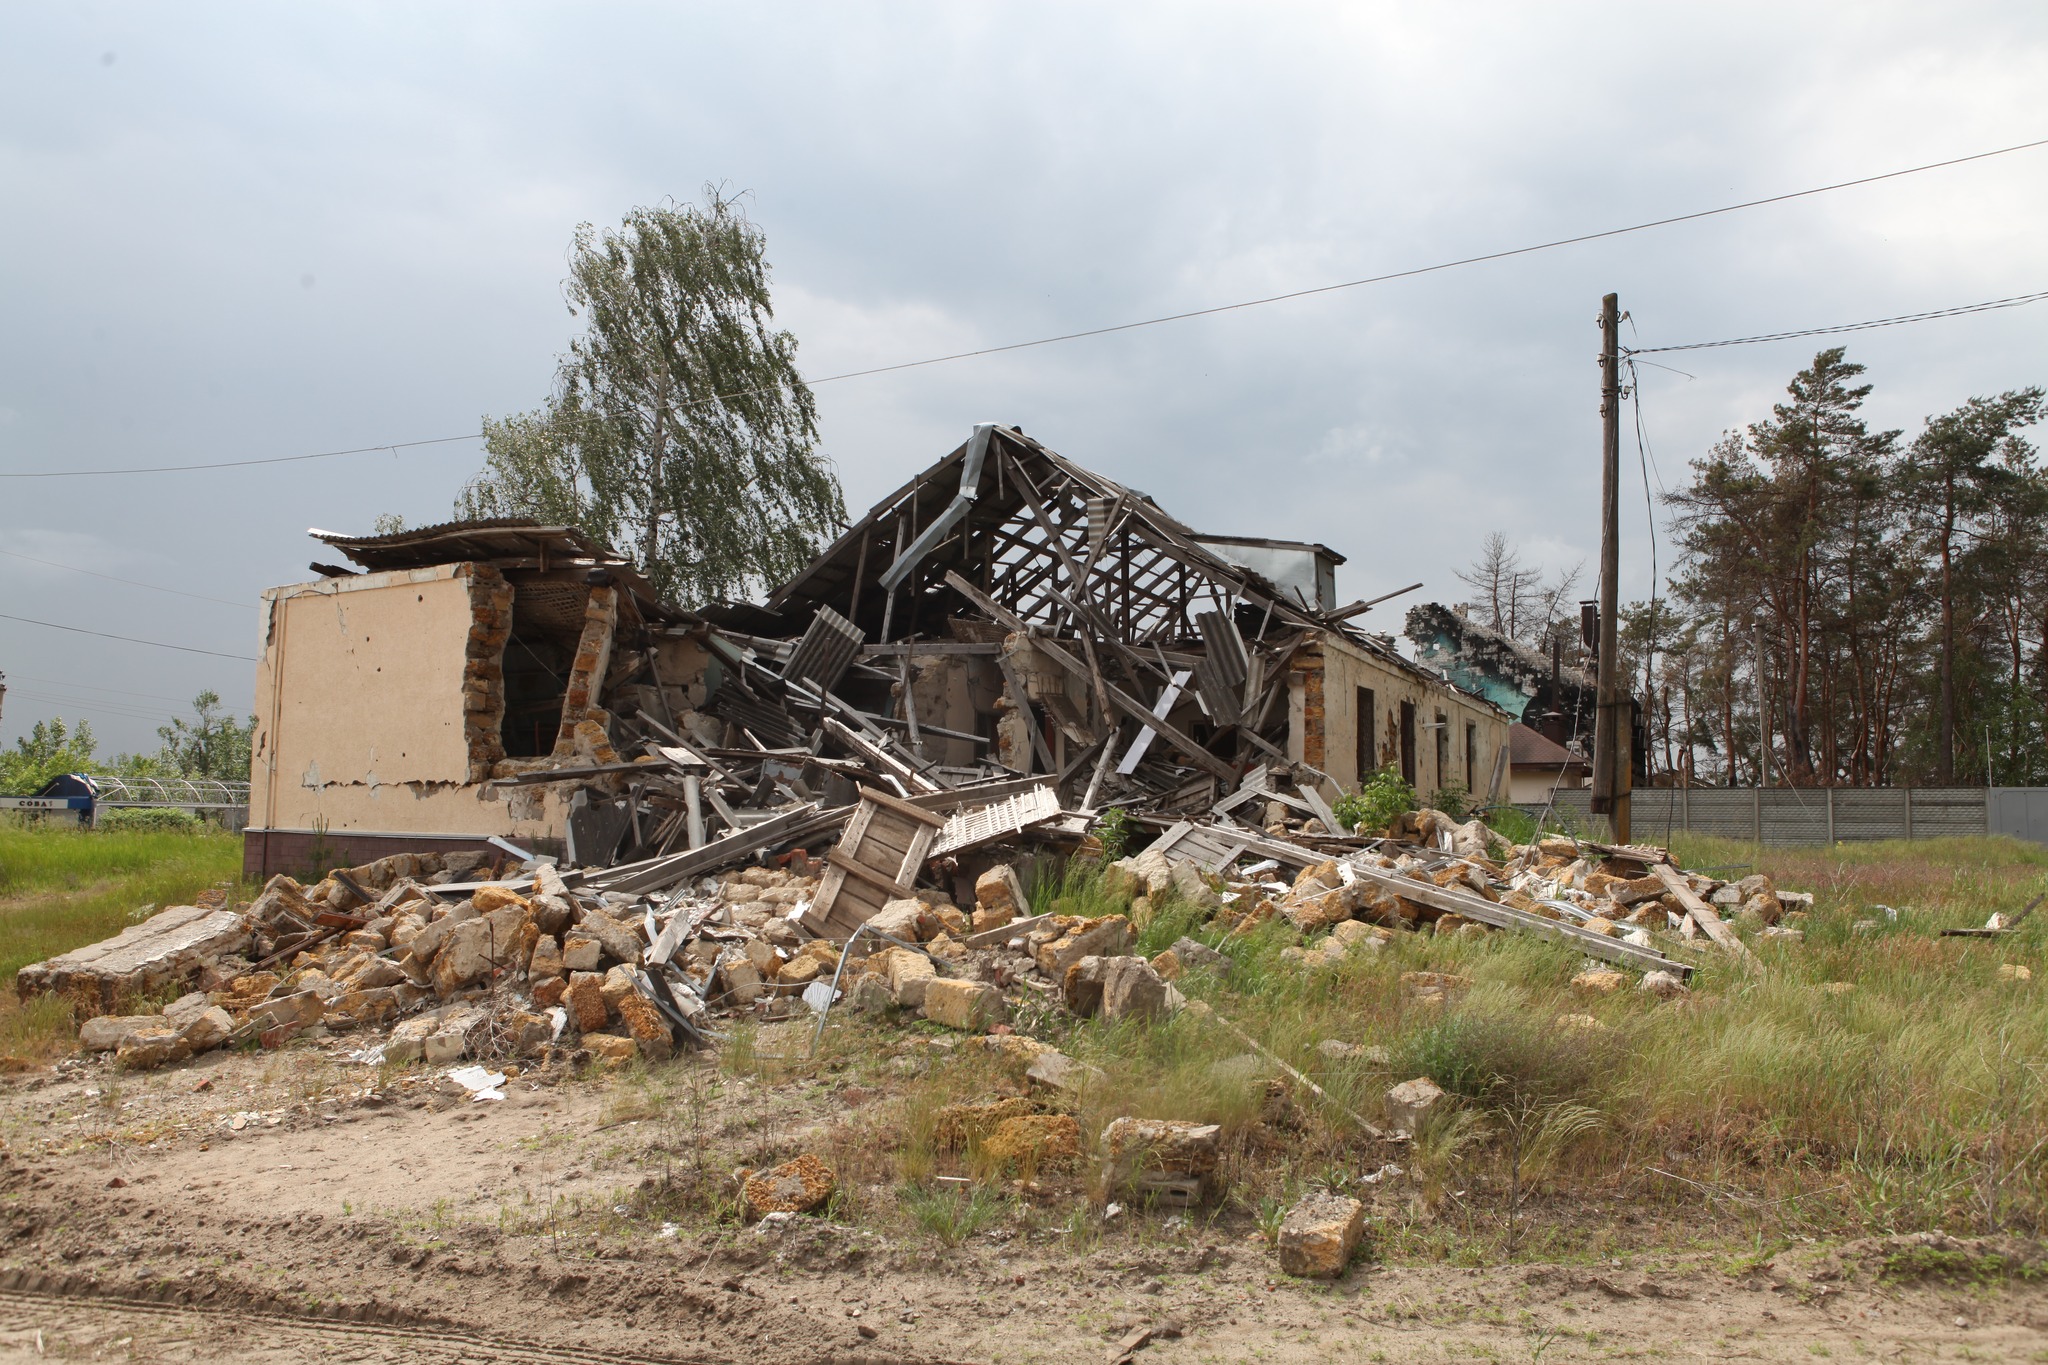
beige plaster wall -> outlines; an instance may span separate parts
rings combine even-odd
[[[538,795],[499,800],[468,784],[470,757],[464,722],[465,663],[473,620],[469,580],[459,565],[322,580],[266,591],[267,631],[257,673],[251,804],[252,826],[306,830],[324,819],[330,828],[399,833],[554,834],[559,824]]]

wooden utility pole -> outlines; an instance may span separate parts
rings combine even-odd
[[[1630,704],[1623,687],[1618,651],[1619,489],[1619,415],[1618,296],[1610,293],[1602,299],[1601,403],[1603,476],[1601,557],[1597,670],[1598,704],[1594,737],[1592,811],[1609,814],[1616,842],[1626,844],[1631,840],[1631,793],[1632,781]]]

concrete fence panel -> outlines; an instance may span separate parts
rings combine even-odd
[[[1635,791],[1632,804],[1633,833],[1637,841],[1658,842],[1679,830],[1781,846],[1795,846],[1897,839],[1924,839],[2003,833],[2048,844],[2048,788],[1654,788]],[[1607,830],[1608,821],[1590,814],[1587,790],[1557,791],[1550,809],[1552,819],[1589,832]],[[1522,804],[1517,808],[1539,817],[1546,811],[1542,804]]]

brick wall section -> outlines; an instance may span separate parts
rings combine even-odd
[[[1324,661],[1320,645],[1311,642],[1297,652],[1292,666],[1293,670],[1303,675],[1304,714],[1302,740],[1302,762],[1319,769],[1325,767],[1326,745],[1325,722]]]
[[[469,567],[472,623],[466,647],[464,678],[464,721],[470,783],[488,780],[494,765],[504,758],[502,731],[504,701],[503,656],[512,625],[513,590],[500,571],[490,565],[474,564]]]
[[[561,723],[555,750],[557,756],[574,753],[578,726],[589,720],[602,727],[607,716],[594,702],[601,695],[617,620],[617,589],[608,585],[592,588],[585,610],[585,623],[565,693]]]

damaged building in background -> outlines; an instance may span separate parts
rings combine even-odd
[[[1588,671],[1564,662],[1560,640],[1548,656],[1471,618],[1467,610],[1428,602],[1409,609],[1404,629],[1424,664],[1504,710],[1516,722],[1511,747],[1511,799],[1518,803],[1543,803],[1551,789],[1585,787],[1590,781],[1590,757],[1598,696],[1597,679]],[[1646,766],[1648,747],[1639,704],[1631,697],[1634,786],[1650,786]]]
[[[1393,764],[1422,792],[1460,785],[1490,801],[1507,797],[1511,709],[1409,660],[1355,623],[1366,605],[1334,602],[1336,553],[1318,544],[1195,534],[1144,495],[1077,466],[1012,427],[989,425],[873,508],[800,574],[758,603],[684,611],[660,602],[631,563],[572,529],[509,521],[452,524],[370,538],[314,533],[357,566],[315,565],[321,579],[268,591],[246,861],[249,875],[406,852],[477,850],[493,838],[594,866],[685,853],[744,834],[764,849],[795,842],[820,812],[845,811],[863,786],[941,810],[1020,778],[1068,812],[1118,807],[1162,832],[1193,820],[1257,833],[1282,820],[1339,835],[1329,804],[1373,769]]]

